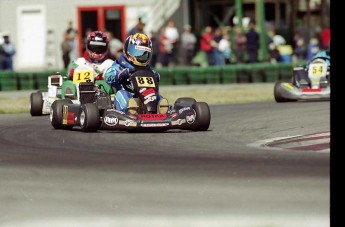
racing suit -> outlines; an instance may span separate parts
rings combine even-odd
[[[126,111],[127,107],[128,100],[134,96],[134,94],[126,90],[124,90],[123,83],[123,82],[129,78],[130,73],[132,73],[135,69],[135,65],[134,67],[131,63],[130,64],[122,53],[119,59],[120,60],[115,60],[113,64],[105,73],[105,80],[107,84],[113,87],[117,90],[114,101],[115,108],[124,112]],[[150,66],[148,64],[146,67],[151,70],[154,74],[156,78],[157,82],[159,82],[160,77],[159,73],[152,70]],[[158,103],[161,98],[162,98],[158,93],[157,97]]]
[[[321,51],[319,52],[313,56],[309,63],[308,62],[307,68],[309,68],[309,64],[316,59],[320,58],[321,59],[325,60],[325,63],[326,61],[328,67],[330,67],[331,62],[330,61],[330,55],[328,55],[326,51]]]
[[[104,79],[103,74],[113,63],[113,60],[106,58],[105,58],[101,60],[94,60],[89,57],[85,51],[84,53],[84,57],[77,58],[77,59],[72,62],[69,68],[68,73],[68,77],[70,80],[74,80],[73,79],[74,70],[78,67],[82,65],[87,65],[93,68],[95,73],[94,78],[95,82],[97,80],[102,80]]]

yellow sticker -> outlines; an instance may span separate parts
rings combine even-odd
[[[94,82],[93,74],[93,70],[79,70],[81,71],[77,70],[79,71],[75,71],[73,75],[73,83],[78,84],[76,83],[85,82],[88,80],[91,80],[89,81]]]
[[[63,114],[62,118],[63,118],[62,124],[65,125],[67,125],[67,120],[68,106],[64,105],[63,108]]]
[[[284,86],[291,90],[295,89],[294,88],[291,84],[287,83],[284,83]]]
[[[311,76],[318,77],[322,76],[324,74],[324,70],[325,70],[324,64],[314,64],[311,66],[310,73],[311,71]]]
[[[153,77],[145,77],[143,76],[139,77],[140,76],[136,77],[136,82],[137,80],[138,87],[155,87],[155,83]]]

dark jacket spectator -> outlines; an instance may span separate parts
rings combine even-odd
[[[184,31],[181,36],[182,51],[183,55],[183,60],[185,65],[191,65],[192,63],[192,59],[194,55],[195,51],[195,45],[197,40],[195,35],[191,32],[191,26],[187,24],[184,27]]]
[[[16,50],[13,44],[10,40],[10,38],[9,34],[5,34],[3,35],[4,43],[1,45],[0,50],[0,59],[2,58],[2,66],[0,66],[0,70],[1,68],[4,70],[13,70],[13,56],[15,55],[16,51]],[[1,65],[1,60],[0,63]]]
[[[252,63],[258,62],[258,58],[259,42],[259,36],[258,32],[255,31],[255,26],[254,22],[250,22],[249,25],[249,30],[246,35],[247,41],[247,50],[249,57],[249,62]]]
[[[236,62],[239,63],[244,63],[244,56],[246,49],[247,39],[245,35],[243,33],[242,29],[238,27],[235,31],[234,43],[234,47],[236,58]]]

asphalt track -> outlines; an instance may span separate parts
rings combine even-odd
[[[212,121],[208,132],[173,131],[162,133],[136,133],[101,131],[97,133],[81,133],[78,128],[71,131],[55,130],[50,126],[49,116],[33,117],[26,114],[0,115],[0,226],[54,226],[89,227],[134,226],[164,226],[171,227],[182,226],[281,227],[290,226],[307,227],[330,226],[330,152],[317,152],[308,150],[268,149],[250,145],[259,141],[280,137],[326,132],[330,130],[330,102],[299,102],[297,103],[260,103],[211,106]]]

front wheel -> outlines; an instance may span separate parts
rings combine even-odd
[[[31,93],[30,98],[30,112],[31,116],[41,116],[42,114],[43,104],[43,100],[42,93],[40,92],[34,92],[36,93]]]
[[[197,101],[193,98],[189,97],[180,97],[182,98],[178,98],[175,102],[175,105],[181,103],[188,103],[193,104]]]
[[[288,102],[289,100],[283,97],[281,93],[282,92],[281,83],[282,82],[276,82],[274,88],[274,97],[276,102],[279,103],[284,102]]]
[[[64,125],[62,124],[63,118],[63,106],[65,105],[72,104],[72,101],[70,100],[57,100],[52,103],[50,113],[50,117],[51,125],[56,129],[72,129],[73,125]]]
[[[84,132],[96,132],[100,126],[100,118],[99,111],[96,105],[92,103],[87,103],[81,106],[80,121],[81,130]]]
[[[194,109],[196,113],[196,117],[195,121],[192,126],[192,130],[195,131],[207,131],[209,127],[211,118],[211,115],[209,107],[207,103],[203,102],[195,102],[193,105],[193,109]]]

